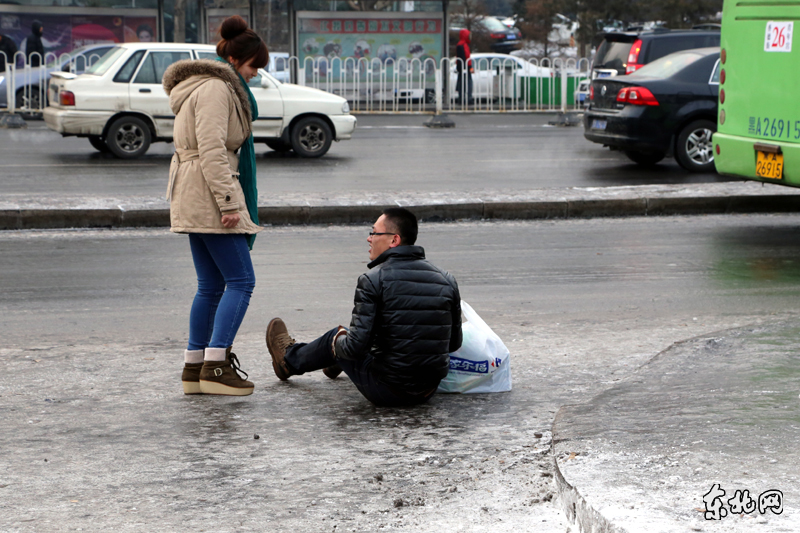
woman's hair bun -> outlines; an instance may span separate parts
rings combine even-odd
[[[222,39],[231,40],[245,32],[249,28],[247,23],[240,15],[233,15],[233,16],[226,18],[223,22],[220,28],[220,35]]]

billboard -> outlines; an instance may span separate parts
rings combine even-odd
[[[429,70],[433,62],[437,65],[442,57],[443,31],[443,13],[419,12],[415,13],[395,12],[316,12],[298,11],[297,16],[297,54],[301,65],[309,69],[312,63],[316,66],[318,75],[339,80],[343,70],[350,70],[358,62],[378,63],[391,69],[413,63]]]
[[[7,13],[0,13],[0,32],[12,38],[21,52],[25,51],[27,39],[31,32],[32,22],[39,21],[43,26],[42,40],[46,54],[55,54],[59,56],[82,46],[94,44],[132,42],[146,42],[157,41],[157,17],[154,9],[152,16],[74,15]]]

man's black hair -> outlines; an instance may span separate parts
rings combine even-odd
[[[418,233],[418,224],[416,216],[407,209],[400,207],[392,207],[384,210],[382,214],[386,217],[387,221],[400,236],[402,245],[414,245],[416,241]]]

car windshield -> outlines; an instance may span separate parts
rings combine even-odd
[[[493,17],[484,17],[481,21],[484,27],[490,31],[499,32],[508,31],[508,28],[497,19]]]
[[[705,56],[703,54],[693,51],[684,51],[671,54],[646,65],[629,76],[636,77],[661,78],[667,78],[672,76]]]
[[[627,60],[631,50],[632,42],[604,40],[598,49],[594,66],[596,68],[603,68],[616,69],[624,72],[627,64]]]
[[[95,63],[84,72],[87,74],[101,76],[114,64],[119,57],[125,53],[125,49],[121,47],[114,47],[104,55]]]

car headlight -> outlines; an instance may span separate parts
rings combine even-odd
[[[349,114],[350,112],[350,110],[348,102],[345,99],[345,101],[342,105],[342,113],[345,114]]]

